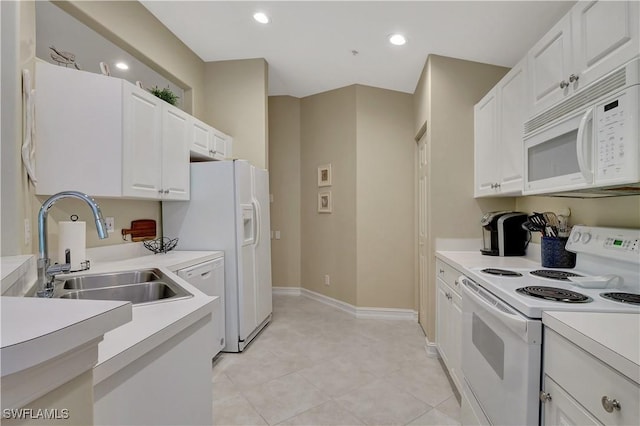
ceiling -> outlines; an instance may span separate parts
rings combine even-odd
[[[142,4],[205,62],[253,58],[265,58],[269,64],[269,95],[288,95],[301,97],[353,84],[360,84],[413,93],[427,56],[433,54],[510,67],[516,64],[542,35],[569,10],[575,2],[550,1],[270,1],[142,1]],[[398,32],[406,36],[408,42],[403,46],[393,46],[388,41],[388,35]],[[268,25],[259,24],[251,16],[257,11],[265,12],[272,20]]]

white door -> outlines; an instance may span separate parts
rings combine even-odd
[[[238,298],[239,340],[244,341],[257,328],[256,307],[255,254],[255,246],[257,226],[255,209],[252,196],[253,192],[251,174],[251,165],[246,161],[235,161],[236,202],[239,206],[242,223],[238,244],[240,255],[238,262]]]
[[[544,37],[540,39],[530,51],[528,57],[529,79],[531,86],[531,93],[533,97],[533,115],[541,112],[561,100],[569,94],[570,90],[568,81],[572,64],[571,35],[570,29],[571,23],[570,16],[566,15],[563,19],[556,24]]]
[[[426,131],[418,143],[418,189],[418,243],[419,281],[418,285],[419,301],[419,322],[426,333],[428,317],[427,313],[429,309],[429,295],[428,291],[429,271],[428,254],[429,250],[427,234],[428,230],[428,211],[429,207],[428,186],[428,158],[427,133]]]
[[[499,123],[498,127],[499,153],[501,160],[499,165],[500,169],[499,189],[501,193],[522,192],[523,154],[523,124],[526,118],[527,102],[526,90],[525,67],[526,61],[522,61],[501,80],[498,88],[499,108]]]
[[[161,197],[162,184],[161,167],[162,154],[161,125],[161,100],[148,92],[130,84],[124,83],[123,88],[123,116],[124,124],[123,153],[123,186],[122,191],[124,196],[131,196],[157,199]]]
[[[491,195],[496,192],[496,184],[499,182],[500,172],[497,156],[497,101],[496,90],[494,89],[485,96],[474,108],[474,137],[475,191],[474,196]]]
[[[254,200],[256,212],[257,228],[255,247],[255,255],[256,309],[256,319],[259,326],[272,312],[272,294],[271,261],[270,217],[269,181],[268,172],[263,169],[252,168],[254,184]]]
[[[190,124],[189,115],[177,108],[167,105],[163,105],[162,128],[162,179],[163,199],[168,200],[189,200],[190,179],[189,158],[189,142]]]
[[[580,77],[575,88],[584,87],[635,57],[640,53],[640,38],[639,34],[640,18],[640,3],[636,1],[598,1],[596,2],[578,2],[572,10],[572,19],[574,50],[574,68],[572,72]]]

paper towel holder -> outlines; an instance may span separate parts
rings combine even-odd
[[[80,268],[75,270],[71,270],[68,272],[78,272],[85,271],[90,269],[90,262],[87,258],[87,260],[81,261],[80,264]],[[70,265],[71,261],[71,250],[66,248],[65,253],[65,263]],[[73,223],[74,222],[78,221],[79,217],[78,215],[74,214],[70,215],[70,219]]]

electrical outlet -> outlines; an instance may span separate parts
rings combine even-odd
[[[326,286],[330,286],[330,274],[329,276],[328,274],[324,276],[324,283]]]
[[[31,232],[30,219],[26,218],[24,220],[24,245],[27,246],[30,244],[32,236],[31,237]]]
[[[107,230],[108,233],[113,233],[115,230],[115,221],[114,217],[106,217],[105,219],[105,223]]]

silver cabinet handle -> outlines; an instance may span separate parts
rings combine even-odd
[[[444,272],[444,269],[439,269],[439,273],[442,274],[444,274],[445,270]]]
[[[539,396],[540,401],[545,402],[553,400],[550,394],[543,391],[540,391]]]
[[[159,189],[158,192],[158,193],[162,194],[163,193],[163,189]]]
[[[576,74],[571,74],[569,77],[569,82],[571,83],[575,82],[579,80],[579,76],[575,75]]]
[[[613,412],[614,410],[619,411],[621,410],[621,406],[618,400],[614,399],[611,399],[607,396],[603,396],[601,400],[603,408],[609,413]]]
[[[563,89],[569,86],[569,83],[563,80],[563,81],[560,82],[559,86],[562,90]]]
[[[168,194],[170,191],[171,190],[167,189],[163,191],[165,193],[163,194]]]

